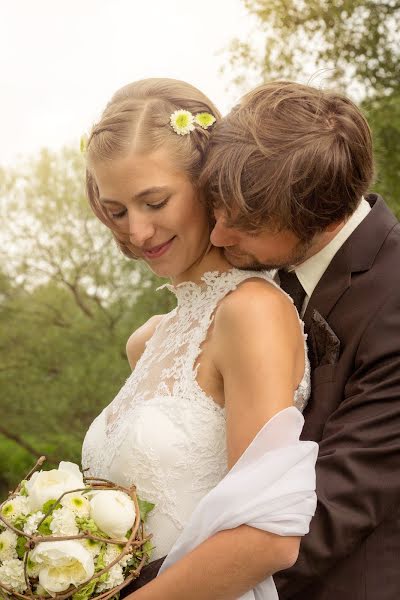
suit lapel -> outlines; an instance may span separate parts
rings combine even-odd
[[[342,296],[351,285],[351,277],[352,273],[365,271],[370,269],[381,246],[390,231],[398,222],[395,217],[386,206],[382,198],[374,193],[366,197],[371,205],[371,211],[345,242],[334,257],[318,283],[310,299],[304,317],[305,329],[307,333],[311,326],[313,310],[316,309],[327,320],[332,310]]]

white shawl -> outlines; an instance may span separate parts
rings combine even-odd
[[[304,424],[304,417],[294,406],[279,412],[267,422],[229,472],[199,503],[185,527],[166,558],[160,570],[162,572],[204,541],[219,531],[234,528],[244,524],[282,536],[304,536],[309,530],[309,524],[316,508],[315,479],[315,464],[318,452],[318,445],[310,441],[300,441],[299,437]],[[239,600],[278,600],[278,595],[272,577],[268,577],[253,589],[241,596]]]

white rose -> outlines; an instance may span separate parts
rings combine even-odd
[[[39,583],[48,593],[61,592],[65,591],[71,584],[77,587],[90,579],[94,573],[94,563],[92,555],[77,541],[73,540],[66,540],[64,541],[44,542],[40,543],[30,554],[30,559],[40,566],[39,575]]]
[[[47,471],[43,471],[35,472],[26,484],[31,510],[34,511],[41,509],[44,503],[51,499],[58,499],[64,492],[84,488],[83,476],[77,464],[62,461],[59,465],[58,469],[54,469]]]
[[[91,510],[91,517],[100,529],[112,538],[124,539],[128,530],[134,525],[136,513],[134,503],[130,497],[122,491],[114,490],[104,490],[99,492],[90,500]]]

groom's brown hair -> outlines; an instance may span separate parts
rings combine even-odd
[[[214,207],[223,209],[229,225],[248,231],[258,231],[267,227],[292,230],[301,240],[308,240],[330,224],[341,221],[352,214],[373,180],[373,157],[371,133],[367,121],[357,106],[343,95],[287,81],[277,81],[261,85],[246,95],[230,114],[217,123],[212,133],[208,156],[201,180]]]

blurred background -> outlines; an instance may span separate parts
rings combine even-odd
[[[124,346],[131,332],[151,315],[172,309],[175,300],[168,291],[154,291],[162,283],[136,262],[124,258],[115,247],[107,230],[92,216],[84,196],[84,167],[78,144],[82,133],[89,130],[114,90],[128,82],[145,77],[163,76],[184,79],[202,89],[226,114],[243,92],[264,80],[284,78],[342,90],[363,107],[374,133],[377,173],[373,190],[381,193],[399,217],[400,204],[400,0],[202,0],[83,0],[6,0],[1,4],[0,41],[0,411],[0,497],[15,485],[41,454],[48,455],[48,467],[62,459],[79,462],[82,439],[91,421],[114,396],[129,373]]]

